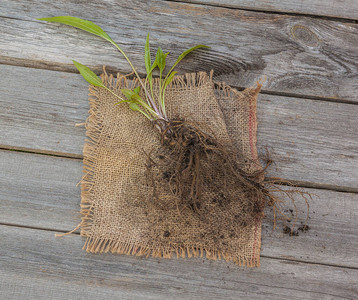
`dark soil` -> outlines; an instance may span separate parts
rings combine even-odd
[[[284,226],[283,231],[284,234],[287,234],[291,236],[299,236],[299,235],[298,231],[294,230],[291,228],[287,226]]]
[[[302,225],[297,229],[302,232],[307,232],[311,229],[310,226],[306,225]]]
[[[233,222],[243,227],[252,226],[258,219],[263,218],[264,206],[271,206],[276,214],[282,213],[281,201],[275,193],[282,192],[294,202],[292,194],[297,193],[304,197],[305,193],[295,190],[282,190],[275,184],[284,182],[280,178],[269,181],[263,181],[265,169],[246,157],[240,157],[230,147],[220,144],[216,138],[202,131],[194,124],[190,124],[180,119],[154,124],[160,129],[162,149],[157,156],[157,161],[148,155],[147,172],[148,181],[154,187],[153,198],[157,208],[165,209],[165,204],[161,202],[159,190],[163,184],[162,180],[167,182],[170,192],[175,198],[177,210],[180,215],[184,210],[190,211],[193,215],[205,221],[205,216],[212,213],[213,209],[222,211],[229,210],[233,201],[240,207],[240,211],[236,211],[232,218]],[[286,225],[283,232],[294,236],[298,235],[298,231],[293,231]],[[248,162],[257,166],[248,171]],[[308,231],[309,227],[299,227],[300,232]],[[160,172],[159,179],[157,179],[155,168]],[[294,211],[290,210],[291,215],[294,216]]]
[[[284,226],[283,229],[283,233],[292,236],[299,236],[299,231],[303,232],[301,233],[307,232],[311,229],[308,225],[301,223],[301,227],[300,225],[297,230],[294,230],[288,226]]]

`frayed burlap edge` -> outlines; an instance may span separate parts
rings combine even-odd
[[[211,260],[224,259],[235,263],[240,266],[255,267],[260,266],[261,230],[261,219],[257,222],[254,233],[255,237],[255,245],[251,259],[241,256],[232,256],[215,249],[188,247],[180,247],[174,251],[171,249],[153,249],[139,244],[105,238],[90,236],[91,222],[91,216],[94,207],[91,198],[91,189],[93,185],[94,167],[96,163],[96,145],[101,132],[101,124],[98,117],[98,88],[90,85],[89,92],[89,101],[90,105],[89,116],[86,123],[86,139],[83,151],[83,170],[84,174],[81,183],[81,207],[80,212],[82,216],[81,222],[74,230],[81,228],[81,236],[87,237],[83,249],[91,253],[105,253],[109,252],[119,254],[160,258],[172,258],[175,254],[177,258],[204,257],[204,252],[206,258]],[[177,88],[188,88],[199,87],[208,75],[204,72],[192,73],[181,76],[176,76],[173,81],[168,87],[168,90],[173,85]],[[119,88],[132,88],[137,84],[137,80],[129,80],[127,75],[117,75],[117,81],[111,74],[109,77],[105,71],[101,78],[104,84],[113,90],[118,92]],[[256,140],[256,131],[257,127],[256,114],[256,97],[251,105],[250,120],[250,142],[252,157],[255,161],[257,159]],[[215,82],[215,85],[224,93],[233,92],[232,88],[223,83]],[[258,91],[262,87],[258,85],[256,89],[247,89],[243,92]],[[212,79],[213,71],[210,74],[210,80]]]
[[[247,88],[240,92],[223,82],[214,81],[215,88],[221,92],[225,97],[229,97],[232,93],[239,98],[244,97],[251,100],[251,102],[246,104],[250,106],[249,113],[249,137],[251,154],[251,158],[253,163],[251,167],[249,167],[247,171],[252,172],[258,171],[262,169],[261,165],[259,161],[257,147],[257,125],[258,127],[257,118],[257,97],[262,87],[262,82],[258,81],[256,83],[256,87]],[[261,234],[262,230],[262,218],[259,218],[256,223],[254,233],[254,238],[255,242],[253,252],[253,256],[251,261],[243,264],[239,263],[240,266],[245,265],[251,267],[259,267],[260,265]],[[264,181],[264,173],[262,173],[259,180]]]

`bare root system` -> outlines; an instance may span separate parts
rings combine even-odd
[[[274,218],[274,228],[279,217],[295,224],[297,220],[297,212],[294,196],[298,194],[303,198],[307,206],[307,219],[309,206],[308,201],[311,195],[296,188],[287,189],[281,185],[291,185],[290,183],[278,178],[264,180],[264,174],[267,167],[271,164],[271,160],[267,159],[266,167],[262,168],[258,162],[240,156],[228,146],[221,145],[217,139],[201,130],[194,124],[190,124],[181,120],[173,120],[156,125],[160,130],[162,149],[155,154],[147,154],[147,179],[149,184],[153,189],[153,194],[151,205],[163,210],[167,209],[168,203],[161,199],[160,189],[166,189],[172,196],[178,214],[185,212],[190,214],[201,221],[206,222],[214,216],[228,216],[236,224],[242,227],[252,226],[264,217],[264,208],[268,206],[272,207]],[[284,205],[288,198],[291,202],[296,212],[293,218],[284,213]]]

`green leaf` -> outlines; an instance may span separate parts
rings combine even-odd
[[[139,111],[140,109],[140,108],[137,104],[132,102],[132,103],[129,104],[130,109],[132,109],[134,111]]]
[[[166,114],[165,103],[165,91],[168,85],[173,81],[174,77],[177,73],[178,72],[173,71],[173,72],[169,74],[169,76],[165,79],[162,93],[163,93],[162,97],[161,98],[161,106],[164,114]]]
[[[211,48],[208,46],[202,45],[198,45],[193,47],[189,49],[188,49],[185,51],[180,55],[175,63],[172,67],[169,72],[170,73],[179,62],[186,56],[193,51],[200,48]]]
[[[129,100],[133,100],[134,95],[136,95],[135,92],[129,89],[121,89],[121,91],[125,97]]]
[[[170,75],[169,75],[164,83],[163,90],[163,95],[165,92],[165,90],[168,85],[173,81],[174,77],[177,73],[176,71],[172,71],[174,72],[170,73]]]
[[[81,64],[80,63],[73,60],[72,60],[74,64],[86,81],[95,86],[102,87],[106,88],[98,76],[86,66]]]
[[[103,38],[108,41],[117,48],[120,52],[125,58],[131,67],[139,81],[142,86],[144,85],[140,78],[139,74],[137,73],[136,69],[126,54],[122,49],[122,48],[115,43],[110,36],[97,25],[90,21],[70,16],[56,16],[58,17],[44,18],[37,19],[40,20],[59,23],[75,27],[83,30]]]
[[[103,38],[111,42],[113,42],[113,41],[110,36],[97,25],[90,21],[70,16],[56,16],[58,17],[42,18],[36,19],[39,20],[51,22],[54,22],[63,24],[78,28],[98,36]]]
[[[147,106],[147,104],[143,101],[142,97],[141,97],[137,94],[134,93],[133,97],[132,95],[132,100],[134,100],[138,102],[138,103],[142,105]]]
[[[141,97],[133,91],[129,89],[121,89],[121,91],[126,98],[131,102],[136,103],[142,106],[146,109],[152,111],[151,107],[146,103],[143,101],[142,97]]]
[[[145,65],[147,74],[149,74],[151,67],[151,60],[150,53],[149,36],[149,32],[147,35],[145,47]]]
[[[122,100],[124,101],[120,101],[116,103],[114,104],[117,105],[124,103],[134,103],[132,101],[126,100]]]
[[[137,93],[135,94],[139,95],[141,88],[142,87],[138,86],[137,87],[133,89],[134,93]]]
[[[157,55],[151,66],[148,71],[148,69],[146,65],[147,72],[146,81],[148,81],[150,89],[150,91],[152,98],[154,98],[153,91],[153,89],[152,74],[154,70],[158,65],[157,60],[158,56],[162,56],[163,54],[163,53],[162,49],[158,49]],[[162,70],[164,70],[165,66],[165,59],[169,54],[169,52],[164,54],[164,67]],[[158,53],[159,51],[159,55]],[[162,75],[162,71],[161,72]]]
[[[157,64],[159,68],[159,69],[162,73],[165,68],[166,61],[166,57],[163,52],[161,48],[159,47],[157,52],[156,57]]]
[[[130,103],[129,105],[130,109],[134,110],[132,111],[137,111],[141,113],[147,118],[150,120],[152,120],[152,118],[145,112],[136,104],[134,103]]]
[[[143,101],[142,97],[141,97],[135,92],[138,91],[138,86],[137,88],[133,90],[127,89],[121,89],[121,91],[125,96],[128,100],[139,103],[141,105],[146,106],[146,105]]]
[[[157,66],[158,66],[157,59],[155,59],[149,71],[148,73],[147,71],[147,73],[148,78]],[[165,59],[169,54],[169,52],[165,54],[164,55]]]
[[[153,92],[152,77],[152,73],[155,68],[156,68],[157,64],[157,63],[156,59],[155,59],[149,71],[148,73],[147,71],[146,81],[148,81],[150,87],[150,91],[152,96],[153,99],[154,97]]]
[[[123,103],[128,103],[130,109],[134,111],[137,111],[141,113],[147,118],[150,120],[153,120],[147,112],[145,112],[145,108],[143,111],[142,109],[137,103],[132,100],[122,100],[124,101],[120,101],[114,104],[116,104],[117,105]],[[130,91],[130,90],[125,89],[125,92]]]
[[[151,75],[155,68],[158,66],[156,58],[153,63],[151,68],[150,69],[149,73],[147,73],[148,76]]]

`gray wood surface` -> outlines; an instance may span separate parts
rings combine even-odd
[[[358,190],[355,165],[358,165],[358,133],[356,129],[358,125],[358,106],[352,104],[336,103],[262,94],[259,98],[258,105],[258,148],[262,150],[267,145],[276,163],[271,169],[269,176],[279,176],[287,179],[349,188]],[[32,150],[37,152],[52,153],[75,157],[81,157],[85,134],[85,127],[76,127],[75,124],[84,122],[88,115],[88,86],[85,80],[79,75],[67,73],[10,66],[1,66],[1,70],[7,75],[0,77],[0,147]],[[21,88],[17,85],[21,82]]]
[[[0,9],[0,299],[266,299],[358,299],[358,184],[357,177],[358,155],[358,23],[358,2],[351,0],[294,1],[200,0],[166,1],[162,0],[134,1],[84,1],[2,0]],[[75,71],[70,59],[75,59],[92,67],[99,73],[104,63],[110,71],[130,72],[128,65],[116,50],[100,39],[76,29],[65,26],[40,22],[34,18],[58,15],[72,15],[94,21],[122,45],[140,71],[144,72],[143,55],[144,42],[147,31],[151,33],[153,55],[158,45],[170,52],[169,64],[185,49],[199,43],[210,45],[211,49],[192,54],[178,69],[179,73],[215,69],[215,78],[237,87],[251,86],[260,78],[267,76],[258,104],[258,148],[263,149],[266,145],[276,163],[269,172],[269,176],[278,176],[298,182],[306,191],[317,195],[310,203],[309,231],[294,238],[282,233],[282,228],[273,232],[272,213],[267,210],[262,233],[261,269],[239,268],[231,263],[201,259],[170,260],[106,254],[92,255],[81,250],[85,239],[77,233],[64,238],[55,238],[54,233],[71,231],[79,222],[80,187],[75,187],[82,175],[82,151],[86,128],[74,126],[85,121],[88,115],[87,84]],[[305,203],[297,198],[300,220],[304,219]]]
[[[0,169],[4,172],[0,173],[0,223],[61,231],[69,231],[76,227],[80,220],[79,210],[80,190],[76,185],[81,178],[82,168],[82,161],[75,159],[63,158],[10,151],[0,151]],[[358,247],[358,194],[345,193],[316,189],[304,189],[316,195],[310,202],[310,218],[308,222],[311,230],[296,237],[292,237],[283,234],[281,223],[277,230],[273,231],[273,224],[272,213],[268,210],[263,226],[262,241],[262,256],[278,258],[358,268],[358,257],[355,252]],[[303,199],[297,198],[297,206],[300,213],[300,220],[304,221],[306,207]],[[295,209],[289,202],[285,209]],[[287,215],[291,215],[288,210]],[[300,221],[296,227],[300,226]]]
[[[2,242],[0,260],[0,290],[11,299],[155,299],[280,299],[356,299],[358,295],[357,283],[358,270],[313,264],[308,264],[277,259],[262,258],[262,267],[258,269],[249,269],[239,268],[221,261],[211,262],[204,259],[174,259],[170,260],[146,259],[130,256],[121,256],[108,254],[98,255],[90,255],[81,250],[83,240],[78,234],[65,238],[55,238],[52,232],[14,227],[0,226],[0,237]]]
[[[14,147],[27,150],[33,150],[37,152],[52,153],[59,155],[66,155],[74,157],[81,157],[83,145],[85,138],[85,128],[74,125],[85,122],[88,115],[89,106],[88,101],[88,85],[81,75],[28,68],[0,65],[0,71],[7,76],[0,76],[0,146],[7,148]]]
[[[258,0],[254,1],[250,0],[182,0],[179,2],[197,3],[201,4],[233,8],[253,10],[269,12],[277,12],[298,14],[302,14],[351,19],[356,20],[358,19],[358,2],[354,0],[312,0],[299,0],[301,1],[293,0],[280,1],[274,0]]]
[[[211,50],[204,50],[188,59],[186,64],[181,64],[178,70],[183,71],[215,70],[216,78],[236,86],[250,86],[258,79],[267,76],[267,80],[264,85],[265,90],[293,95],[308,95],[314,97],[328,97],[334,100],[358,101],[357,71],[358,51],[358,25],[354,23],[347,23],[307,17],[260,13],[202,5],[162,1],[132,1],[130,6],[125,2],[107,1],[103,4],[96,1],[76,2],[76,5],[68,5],[66,1],[49,2],[44,0],[4,0],[1,5],[3,12],[0,18],[0,30],[2,37],[0,44],[0,63],[30,66],[63,70],[75,70],[71,65],[71,59],[75,59],[85,64],[99,68],[103,63],[123,72],[129,72],[128,65],[115,49],[100,39],[76,29],[38,21],[34,18],[59,15],[72,15],[92,20],[101,26],[117,41],[121,44],[140,71],[144,72],[143,55],[144,41],[148,30],[151,34],[154,48],[160,44],[165,51],[170,51],[169,62],[173,62],[181,51],[195,44],[204,43],[212,47]]]
[[[71,231],[80,221],[80,187],[76,187],[82,176],[82,160],[57,157],[42,155],[37,155],[12,151],[0,151],[0,223],[6,223],[14,225],[26,226],[63,231]]]

